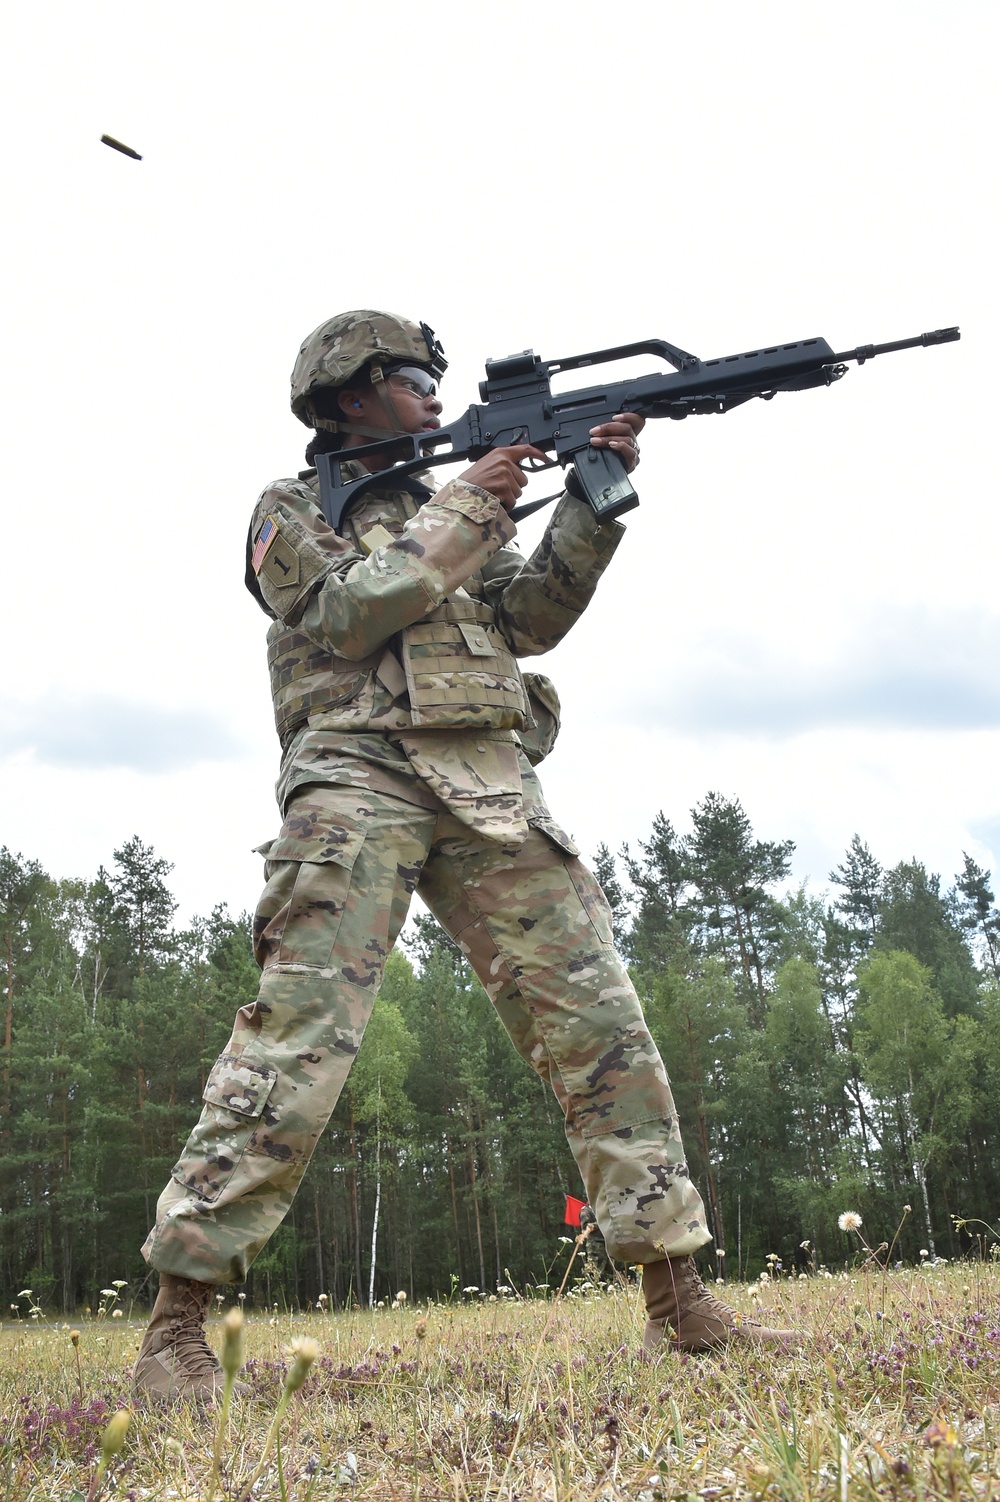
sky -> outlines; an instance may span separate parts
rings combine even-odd
[[[440,3],[132,4],[54,4],[8,9],[2,52],[4,326],[0,358],[6,510],[0,694],[0,841],[59,876],[89,876],[135,833],[170,862],[181,922],[215,907],[253,908],[262,878],[255,847],[276,833],[277,748],[266,677],[263,616],[242,585],[245,531],[259,491],[302,467],[306,431],[288,411],[288,377],[301,339],[328,315],[354,307],[386,308],[432,324],[449,352],[445,418],[476,400],[484,360],[531,347],[545,359],[659,336],[707,358],[820,335],[838,351],[958,323],[962,342],[878,358],[829,388],[749,403],[726,415],[648,424],[625,538],[587,614],[556,651],[529,665],[553,676],[564,702],[562,738],[542,772],[552,810],[588,853],[645,839],[659,810],[680,829],[709,790],[741,800],[760,839],[796,841],[792,875],[819,892],[856,831],[885,866],[916,856],[950,882],[967,852],[1000,877],[1000,625],[993,367],[998,339],[995,73],[1000,14],[994,3],[735,3]],[[140,163],[99,144],[105,132],[136,148]],[[518,545],[531,550],[545,515],[522,524]]]

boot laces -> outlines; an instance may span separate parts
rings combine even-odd
[[[203,1326],[204,1310],[201,1302],[194,1294],[189,1294],[174,1306],[174,1314],[168,1326],[170,1337],[169,1344],[175,1352],[176,1358],[190,1375],[201,1375],[219,1370],[219,1363],[206,1339]]]
[[[749,1327],[764,1328],[762,1321],[754,1316],[739,1314],[734,1311],[706,1287],[692,1259],[690,1266],[690,1279],[691,1303],[699,1305],[699,1311],[705,1317],[717,1319],[728,1327]]]

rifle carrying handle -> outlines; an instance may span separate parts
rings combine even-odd
[[[588,445],[574,456],[574,469],[580,489],[599,522],[609,521],[638,506],[639,497],[632,486],[623,463],[615,450]]]

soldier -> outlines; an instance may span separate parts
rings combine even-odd
[[[573,842],[549,815],[533,766],[554,739],[559,703],[548,680],[522,677],[516,660],[556,646],[585,608],[624,531],[618,522],[599,524],[576,492],[572,470],[541,543],[527,560],[510,546],[516,530],[509,514],[526,483],[521,463],[544,455],[523,445],[493,450],[435,493],[420,479],[392,475],[356,499],[336,533],[321,515],[315,470],[270,486],[257,502],[248,539],[247,584],[269,617],[268,658],[282,760],[277,790],[284,823],[265,854],[266,885],[255,920],[255,946],[262,973],[258,999],[238,1012],[232,1038],[207,1079],[203,1111],[160,1198],[143,1254],[160,1275],[160,1289],[135,1368],[136,1389],[160,1397],[213,1398],[222,1378],[203,1326],[217,1283],[238,1282],[281,1222],[345,1082],[413,891],[418,893],[471,962],[518,1051],[553,1088],[564,1113],[567,1136],[612,1257],[645,1265],[646,1352],[657,1352],[669,1324],[677,1347],[696,1351],[737,1339],[787,1346],[795,1335],[738,1319],[701,1285],[692,1255],[710,1239],[701,1199],[689,1176],[667,1076],[613,941],[608,903]],[[441,346],[427,325],[363,310],[325,321],[303,344],[292,377],[292,410],[315,434],[306,456],[439,427],[438,383],[447,366]],[[627,412],[593,430],[592,443],[612,447],[632,469],[643,419]],[[347,461],[351,477],[367,473],[360,461]]]

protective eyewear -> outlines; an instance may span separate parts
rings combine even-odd
[[[397,387],[410,392],[422,399],[436,396],[438,391],[438,382],[431,373],[417,366],[405,365],[386,370],[386,379],[391,380]]]

